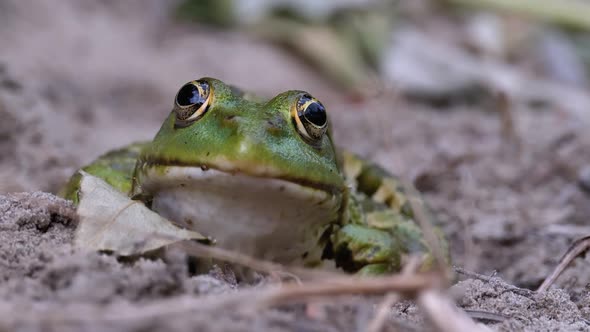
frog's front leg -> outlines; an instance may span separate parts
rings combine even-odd
[[[336,263],[345,270],[351,272],[356,271],[360,274],[367,274],[371,275],[388,273],[399,270],[401,257],[401,249],[388,232],[363,225],[355,224],[348,224],[336,231],[332,237],[332,242]]]
[[[349,216],[345,224],[332,235],[333,250],[337,265],[341,266],[345,269],[358,272],[362,274],[379,274],[397,271],[404,265],[404,258],[411,256],[417,256],[422,259],[421,269],[426,270],[432,267],[434,259],[432,250],[424,238],[422,230],[416,223],[412,206],[419,206],[425,211],[429,211],[421,197],[412,191],[406,190],[399,179],[374,164],[369,163],[350,153],[344,153],[342,156],[345,175],[351,189],[351,196],[348,203]],[[438,229],[433,228],[437,236],[444,257],[448,258],[448,247],[443,234]]]
[[[110,152],[106,153],[90,164],[82,168],[82,170],[103,180],[111,186],[121,192],[127,195],[131,192],[134,171],[137,159],[142,149],[150,143],[148,142],[138,142]],[[60,190],[60,196],[73,201],[78,205],[78,193],[80,185],[81,175],[77,171],[69,180],[67,184]]]
[[[404,265],[408,257],[413,256],[421,259],[420,270],[427,270],[432,267],[434,260],[432,252],[425,240],[421,229],[414,221],[392,210],[386,209],[367,213],[366,218],[360,222],[348,224],[336,230],[331,238],[333,246],[334,255],[337,265],[348,271],[357,271],[361,274],[370,275],[398,272]],[[444,235],[438,229],[434,228],[445,257],[448,250]]]

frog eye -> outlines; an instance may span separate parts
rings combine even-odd
[[[180,126],[187,125],[197,120],[205,114],[209,107],[210,95],[210,88],[208,83],[202,80],[187,82],[176,94],[174,111],[176,114],[176,125]]]
[[[303,138],[309,141],[315,142],[322,138],[327,129],[327,116],[325,108],[319,101],[308,94],[302,94],[300,97],[292,111],[292,117],[298,131]]]

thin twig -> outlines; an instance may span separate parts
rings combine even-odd
[[[274,305],[304,299],[323,296],[334,296],[360,294],[381,294],[389,292],[396,292],[406,296],[413,296],[417,293],[429,288],[440,288],[442,285],[440,274],[436,273],[423,273],[421,274],[407,275],[397,274],[384,277],[360,277],[356,276],[342,277],[335,279],[318,280],[315,284],[293,285],[286,285],[274,294],[267,296],[266,300],[260,302],[266,305]]]
[[[397,302],[400,298],[398,294],[394,293],[388,293],[386,295],[378,306],[377,311],[374,318],[369,324],[366,330],[368,332],[377,332],[381,331],[385,323],[390,307]]]
[[[386,320],[388,311],[389,311],[390,307],[400,299],[399,295],[395,293],[388,293],[377,307],[377,312],[375,316],[366,329],[367,332],[377,332],[381,331]],[[411,256],[407,263],[404,267],[401,273],[403,275],[410,275],[416,273],[422,263],[422,258],[415,256]]]
[[[510,291],[516,294],[530,298],[534,296],[534,292],[528,289],[522,288],[512,285],[506,283],[499,278],[495,277],[492,277],[484,275],[458,267],[454,267],[454,271],[458,274],[464,275],[470,278],[475,279],[481,280],[485,282],[494,282],[501,281],[503,285],[506,289],[506,291]]]
[[[418,302],[433,323],[439,331],[448,332],[488,332],[476,323],[466,314],[449,301],[448,299],[435,290],[428,290],[421,293],[418,297]]]
[[[464,275],[470,278],[477,279],[487,282],[490,282],[497,278],[477,273],[472,271],[467,270],[463,268],[455,266],[454,271],[459,274]]]
[[[543,282],[537,290],[538,294],[539,293],[545,292],[556,280],[572,261],[577,257],[587,251],[590,247],[590,236],[587,236],[580,239],[576,240],[562,257],[559,262],[559,263],[552,272]]]
[[[497,313],[490,312],[478,310],[472,310],[464,309],[467,315],[473,319],[479,320],[483,320],[493,322],[500,323],[512,318],[512,317],[505,315]]]
[[[412,296],[426,289],[436,288],[440,287],[440,276],[431,273],[404,276],[399,274],[386,277],[361,277],[350,276],[336,279],[325,279],[312,284],[302,284],[290,283],[245,289],[237,292],[196,297],[192,296],[183,296],[161,300],[143,305],[131,306],[127,304],[118,304],[100,310],[98,315],[96,308],[76,305],[76,315],[71,315],[62,307],[48,307],[32,315],[29,310],[24,310],[10,306],[4,306],[0,304],[0,317],[5,317],[4,323],[14,325],[11,323],[34,322],[49,325],[87,322],[145,321],[191,313],[216,312],[220,310],[240,309],[244,312],[281,304],[290,303],[325,296],[337,296],[357,294],[380,294],[388,292],[398,292],[406,296]]]
[[[496,103],[496,109],[500,117],[502,136],[505,141],[512,143],[515,148],[516,152],[520,152],[522,148],[522,144],[520,136],[517,131],[516,126],[516,121],[513,110],[513,106],[509,96],[506,92],[502,91],[498,91],[495,99]]]
[[[435,233],[431,214],[423,204],[425,203],[415,198],[421,196],[416,189],[410,183],[402,183],[408,194],[408,199],[414,215],[415,220],[422,230],[425,240],[435,261],[435,267],[441,272],[443,277],[447,283],[451,280],[451,272],[448,265],[447,260],[444,256],[444,251],[439,239]]]
[[[173,245],[179,247],[187,253],[194,256],[211,258],[247,267],[257,271],[271,274],[280,273],[310,279],[326,279],[347,278],[346,274],[335,271],[330,271],[292,266],[286,266],[268,261],[262,260],[237,252],[213,246],[201,244],[194,241],[183,241]]]

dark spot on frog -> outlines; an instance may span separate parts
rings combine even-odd
[[[208,152],[207,151],[206,156],[210,156],[210,152]]]
[[[280,186],[279,188],[279,192],[284,192],[285,190],[285,186]]]
[[[278,115],[271,119],[267,120],[267,123],[271,126],[273,126],[279,128],[284,126],[286,122],[284,118],[282,116]]]
[[[205,165],[201,165],[200,168],[204,171],[210,170],[209,169],[209,167]]]

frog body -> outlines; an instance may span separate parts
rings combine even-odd
[[[406,194],[398,178],[350,153],[336,150],[330,132],[325,108],[319,101],[304,91],[286,91],[269,100],[252,97],[216,79],[204,78],[186,83],[177,93],[172,111],[166,119],[153,141],[133,144],[102,156],[82,170],[101,178],[115,188],[145,203],[156,212],[180,225],[215,239],[218,246],[283,263],[316,266],[329,259],[347,271],[374,274],[399,270],[405,257],[411,254],[422,255],[425,268],[431,263],[432,254],[413,218],[410,199],[418,198]],[[76,201],[79,177],[74,176],[63,191],[65,196]],[[442,250],[447,250],[441,235]]]

